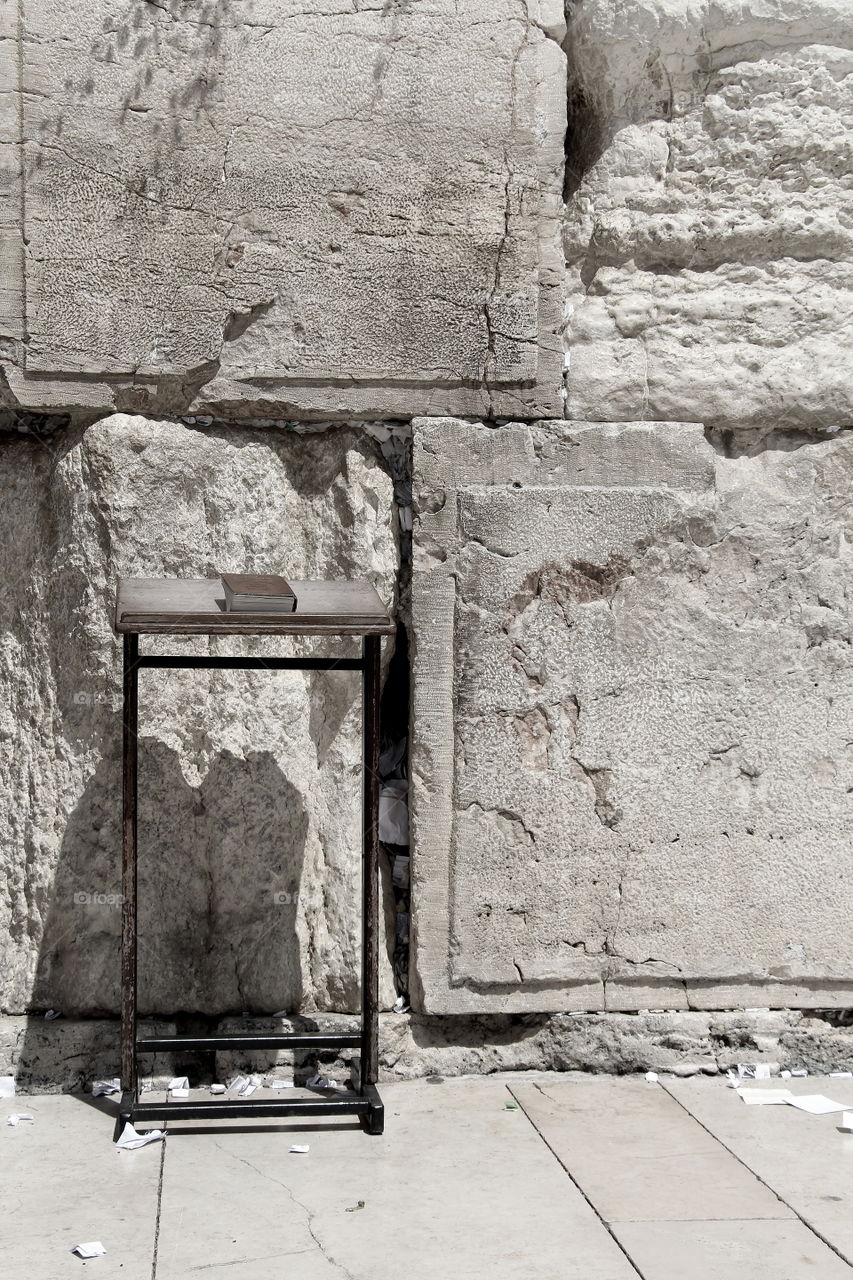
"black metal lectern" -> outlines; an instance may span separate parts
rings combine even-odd
[[[378,850],[380,637],[394,633],[394,625],[375,590],[367,582],[293,582],[298,609],[288,614],[225,613],[220,580],[121,579],[118,589],[115,628],[124,642],[121,999],[121,1100],[116,1137],[127,1121],[248,1117],[357,1115],[368,1133],[381,1134],[384,1123],[383,1106],[376,1087],[378,1068],[378,980],[379,912]],[[268,671],[295,670],[349,670],[361,672],[363,700],[363,778],[361,1030],[359,1034],[291,1034],[137,1038],[137,784],[138,672],[145,668],[230,669]],[[218,1098],[158,1103],[139,1102],[136,1057],[161,1052],[241,1049],[258,1050],[274,1048],[361,1049],[358,1088],[345,1095],[290,1099]],[[361,637],[360,658],[297,657],[140,655],[138,636],[143,635],[247,635]]]

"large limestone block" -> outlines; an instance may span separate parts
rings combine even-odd
[[[0,893],[2,1007],[17,1013],[32,1005],[88,1014],[117,1011],[120,868],[121,648],[111,626],[116,578],[123,576],[215,576],[223,570],[268,569],[303,577],[365,577],[393,608],[397,557],[392,485],[371,438],[347,428],[304,436],[280,430],[194,430],[177,424],[116,415],[49,448],[26,440],[0,448],[2,580],[2,643],[0,853],[7,887]],[[143,1011],[208,1013],[355,1008],[358,999],[361,710],[358,680],[352,673],[175,672],[140,674],[140,997]],[[146,638],[141,644],[152,652],[285,652],[295,643],[310,652],[349,652],[357,641]],[[383,957],[383,1002],[394,1001],[390,967]]]
[[[429,1013],[831,1004],[853,999],[849,795],[853,782],[853,686],[849,595],[853,442],[848,436],[736,458],[718,457],[696,424],[512,424],[498,429],[449,419],[416,422],[414,497],[415,752],[412,765],[414,970],[415,1000]]]
[[[694,419],[716,425],[814,427],[849,422],[853,416],[849,374],[853,280],[853,198],[849,180],[853,115],[853,31],[848,0],[716,0],[711,6],[687,0],[583,0],[573,8],[569,39],[574,110],[569,129],[569,166],[574,194],[567,208],[565,239],[573,317],[569,331],[568,416],[580,419]]]
[[[19,48],[9,39],[10,121],[15,122],[16,59],[20,58],[20,140],[5,160],[10,183],[20,183],[6,220],[18,233],[12,261],[26,268],[5,334],[27,336],[7,370],[13,391],[24,406],[215,412],[248,417],[408,416],[412,411],[538,415],[560,411],[563,265],[559,242],[565,112],[565,59],[557,39],[565,31],[560,4],[545,0],[528,11],[522,0],[423,0],[367,6],[353,0],[313,4],[298,0],[23,0]]]

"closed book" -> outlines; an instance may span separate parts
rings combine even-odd
[[[225,596],[226,610],[230,612],[273,613],[289,613],[296,610],[297,598],[290,584],[280,575],[240,574],[222,574],[221,579]]]

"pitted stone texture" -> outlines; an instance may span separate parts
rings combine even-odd
[[[451,420],[420,420],[415,426],[415,738],[412,770],[414,993],[419,1008],[431,1012],[761,1005],[837,1005],[851,1002],[853,956],[845,920],[851,908],[849,790],[853,783],[853,681],[850,674],[849,554],[853,439],[846,437],[734,459],[718,457],[696,424],[513,424],[499,429]]]
[[[9,383],[24,406],[210,412],[251,418],[377,416],[442,411],[536,415],[561,412],[563,262],[559,243],[565,115],[565,64],[561,5],[545,0],[530,15],[523,0],[427,0],[371,6],[352,0],[317,5],[293,0],[168,0],[160,5],[134,0],[24,0],[21,28],[26,336],[22,364],[9,365]],[[7,160],[14,183],[17,151]]]
[[[691,419],[719,426],[813,428],[852,421],[853,405],[848,374],[853,286],[853,199],[848,178],[853,117],[853,31],[848,0],[765,0],[760,6],[740,0],[628,0],[583,0],[573,7],[568,46],[572,52],[570,75],[576,110],[570,125],[569,170],[577,189],[568,205],[565,238],[573,316],[569,333],[568,417],[580,419]]]
[[[380,1071],[382,1080],[534,1070],[628,1073],[652,1070],[680,1075],[717,1074],[740,1064],[767,1064],[771,1069],[806,1068],[814,1074],[853,1067],[853,1030],[797,1011],[750,1010],[746,1012],[665,1011],[661,1012],[452,1017],[383,1014],[380,1020]],[[117,1021],[64,1019],[47,1023],[40,1019],[0,1017],[0,1074],[15,1074],[19,1092],[44,1092],[76,1089],[93,1079],[119,1074],[119,1029]],[[310,1052],[217,1052],[215,1071],[221,1081],[245,1070],[290,1079],[295,1071],[303,1078],[309,1061],[318,1062]],[[326,1031],[339,1034],[357,1032],[357,1020],[342,1014],[257,1025],[265,1030]],[[319,1064],[323,1074],[347,1081],[350,1053],[325,1052]],[[148,1074],[162,1086],[178,1069],[177,1059],[165,1055],[149,1064]],[[191,1065],[183,1064],[194,1086],[207,1078],[211,1063]],[[217,1026],[216,1035],[239,1030],[232,1019]],[[175,1026],[159,1025],[156,1034],[175,1034]]]
[[[303,437],[283,430],[194,430],[175,424],[117,415],[48,448],[27,441],[0,449],[3,645],[0,727],[5,743],[0,820],[7,887],[0,897],[4,1009],[54,1008],[69,1014],[117,1010],[120,871],[121,647],[112,631],[115,585],[120,576],[214,577],[223,571],[281,571],[292,577],[366,577],[393,607],[398,558],[392,486],[375,444],[361,431],[342,428]],[[184,672],[140,674],[140,997],[142,1009],[162,1013],[326,1008],[357,1009],[360,929],[359,891],[361,717],[358,678],[351,673]],[[228,638],[145,638],[142,649],[154,652],[354,652],[358,641]],[[382,993],[386,1006],[395,996],[383,952]]]

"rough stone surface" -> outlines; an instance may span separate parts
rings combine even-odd
[[[233,416],[376,416],[422,412],[552,414],[561,410],[563,264],[558,245],[566,101],[562,12],[552,0],[527,10],[523,0],[434,0],[368,6],[356,0],[319,4],[279,0],[71,1],[23,0],[19,49],[9,34],[9,84],[16,84],[19,57],[21,98],[9,93],[9,134],[19,127],[23,146],[7,148],[10,181],[22,187],[25,256],[4,333],[25,339],[7,373],[15,395],[24,406],[215,411]],[[21,204],[16,198],[10,217],[9,260],[13,261]]]
[[[493,428],[451,419],[415,423],[415,551],[413,589],[416,737],[412,767],[414,997],[419,1010],[436,1012],[853,1004],[849,800],[853,735],[849,584],[851,436],[733,458],[718,456],[696,424],[540,424]]]
[[[528,1066],[711,1071],[744,1050],[812,1068],[848,1066],[848,1032],[787,1014],[727,1021],[726,1007],[853,1005],[849,802],[852,762],[848,505],[851,409],[853,29],[847,0],[569,0],[567,24],[556,0],[201,0],[23,0],[0,10],[0,424],[53,430],[52,444],[31,439],[0,449],[0,866],[0,1007],[112,1015],[118,974],[118,664],[108,605],[118,573],[212,573],[229,566],[370,577],[407,620],[408,482],[399,432],[417,414],[413,591],[415,676],[411,763],[413,1017],[385,1021],[383,1069],[399,1074]],[[149,681],[143,695],[143,1008],[204,1027],[227,1015],[354,1008],[357,705],[347,676],[182,675]],[[109,1057],[112,1022],[68,1022],[24,1026],[15,1061],[44,1085],[55,1046],[58,1081]],[[385,440],[385,466],[367,436],[349,426],[303,438],[258,422],[361,420]],[[410,904],[397,886],[397,967],[402,982]],[[199,432],[173,422],[185,415],[234,424]],[[81,426],[117,409],[160,419],[109,418],[82,435]],[[389,467],[401,509],[402,572]],[[636,1017],[626,1011],[662,1006],[686,1013]],[[395,995],[383,953],[383,1002]]]
[[[2,642],[0,852],[5,887],[0,894],[2,1008],[11,1012],[54,1007],[67,1015],[113,1013],[118,1007],[120,891],[120,643],[111,631],[115,584],[119,576],[216,576],[220,571],[262,569],[302,577],[365,577],[393,608],[398,560],[393,486],[374,442],[362,431],[342,428],[303,437],[283,430],[206,430],[118,415],[45,446],[27,440],[0,447],[0,515]],[[361,715],[359,683],[351,673],[180,672],[140,675],[140,999],[143,1012],[356,1009],[358,972]],[[308,652],[350,652],[355,641],[149,638],[142,643],[153,652],[280,652],[295,643]],[[389,964],[383,957],[382,994],[386,1007],[395,999]]]
[[[634,1014],[618,1013],[453,1017],[383,1014],[380,1020],[380,1066],[382,1079],[410,1079],[428,1075],[452,1076],[507,1071],[543,1070],[604,1072],[622,1074],[652,1070],[680,1075],[715,1074],[743,1065],[765,1064],[777,1070],[805,1068],[813,1073],[853,1069],[853,1028],[805,1012],[757,1010],[734,1012],[671,1011]],[[118,1023],[114,1020],[57,1020],[0,1017],[0,1074],[15,1074],[20,1091],[44,1092],[80,1089],[94,1079],[118,1074]],[[216,1053],[212,1074],[210,1061],[159,1058],[148,1063],[155,1083],[176,1073],[188,1074],[193,1084],[232,1077],[238,1070],[258,1072],[270,1077],[303,1078],[319,1068],[323,1074],[344,1081],[350,1078],[346,1059],[325,1054]],[[260,1030],[324,1030],[341,1033],[356,1030],[356,1020],[343,1014],[274,1021],[251,1020],[247,1027]],[[220,1033],[242,1029],[233,1018],[215,1028]],[[157,1034],[174,1034],[175,1027],[157,1023]]]
[[[581,0],[570,7],[570,113],[567,170],[572,196],[567,207],[565,240],[573,318],[569,334],[568,415],[581,420],[683,419],[736,427],[824,426],[853,421],[849,372],[853,283],[853,198],[849,181],[853,116],[853,27],[848,0],[711,0]]]

